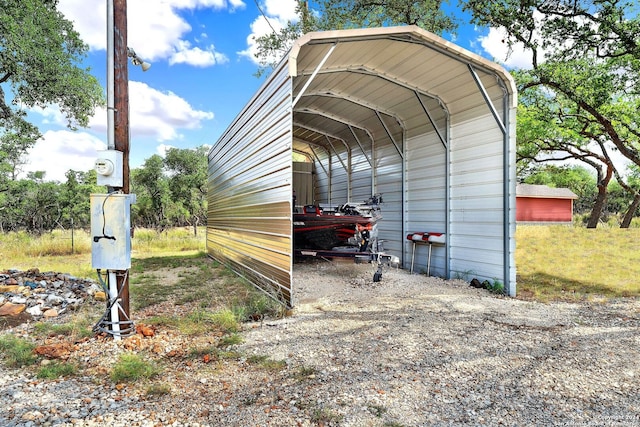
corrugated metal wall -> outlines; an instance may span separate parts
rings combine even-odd
[[[266,292],[293,306],[291,289],[292,253],[292,166],[291,143],[292,124],[291,103],[291,81],[284,62],[270,77],[238,116],[232,125],[211,149],[209,155],[208,194],[207,250],[209,255],[230,267]]]
[[[467,96],[449,106],[458,112],[451,119],[450,180],[450,207],[449,242],[451,277],[458,277],[468,279],[475,277],[492,278],[503,281],[505,264],[504,241],[505,214],[504,209],[504,166],[503,135],[483,98],[471,82]],[[504,94],[496,79],[485,75],[484,84],[493,104],[501,117],[504,116],[503,102]]]
[[[403,236],[405,246],[404,267],[409,268],[411,260],[412,243],[406,240],[406,233],[431,232],[446,233],[446,187],[447,183],[446,174],[446,150],[434,131],[423,135],[412,138],[407,141],[407,187],[405,191],[406,197],[406,228]],[[435,276],[446,277],[446,248],[433,246],[432,250],[430,274]],[[427,270],[427,263],[428,247],[424,245],[416,245],[414,271],[421,272]]]
[[[314,204],[313,175],[313,163],[299,162],[293,162],[293,182],[296,198],[296,206],[302,206]]]
[[[403,201],[403,158],[396,147],[389,139],[376,140],[375,155],[375,165],[377,185],[376,192],[382,194],[383,199],[382,212],[383,218],[378,225],[379,239],[384,241],[384,251],[401,257],[403,243],[402,238],[404,212]],[[400,152],[404,152],[402,136],[396,141],[399,145]]]

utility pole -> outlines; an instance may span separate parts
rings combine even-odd
[[[130,218],[131,204],[135,203],[135,195],[130,193],[130,176],[129,161],[130,143],[128,73],[128,58],[132,59],[133,64],[141,66],[144,72],[152,65],[142,60],[127,44],[127,0],[107,0],[107,120],[108,124],[107,139],[107,150],[99,151],[99,156],[95,164],[97,176],[97,184],[107,186],[107,194],[91,194],[92,267],[97,270],[99,279],[109,296],[106,312],[93,330],[112,335],[116,340],[136,332],[130,317],[129,273],[131,266],[131,240],[133,236]],[[102,279],[102,271],[106,271],[107,279],[106,285]]]
[[[112,0],[113,4],[114,70],[114,137],[115,149],[122,152],[123,157],[122,166],[123,185],[121,191],[125,194],[130,194],[130,177],[129,162],[130,140],[129,113],[128,74],[127,18],[127,0]],[[116,273],[117,287],[121,299],[120,306],[124,313],[124,319],[130,319],[129,286],[128,270],[121,270]]]

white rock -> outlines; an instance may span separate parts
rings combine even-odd
[[[26,310],[30,315],[35,316],[41,316],[43,313],[40,305],[36,305],[26,309]]]

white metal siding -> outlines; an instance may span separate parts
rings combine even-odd
[[[384,251],[401,256],[403,243],[402,239],[403,219],[403,160],[395,146],[388,139],[386,143],[378,142],[375,151],[376,161],[375,165],[377,177],[377,185],[376,192],[382,194],[383,200],[383,204],[381,208],[383,219],[379,222],[378,227],[379,239],[384,241]],[[397,142],[402,145],[402,140]]]
[[[406,202],[404,244],[405,249],[403,261],[405,269],[410,267],[413,243],[406,240],[406,233],[425,232],[446,233],[446,150],[434,131],[420,136],[411,138],[407,142]],[[443,277],[446,273],[446,251],[444,247],[434,247],[432,253],[430,274]],[[416,250],[414,262],[414,271],[427,271],[427,261],[428,247],[424,245],[416,245]]]
[[[504,232],[503,191],[504,187],[503,174],[503,135],[478,92],[473,96],[467,96],[468,110],[460,109],[458,114],[452,117],[451,135],[450,170],[450,234],[449,239],[451,276],[469,279],[476,277],[480,279],[497,279],[504,283],[504,269],[505,255],[503,250]],[[502,98],[492,100],[497,107],[501,108]]]
[[[292,168],[291,145],[292,120],[291,111],[291,81],[284,63],[271,77],[212,148],[209,152],[207,250],[209,255],[227,265],[267,293],[281,299],[289,305],[293,305],[291,288],[292,280],[292,216]]]

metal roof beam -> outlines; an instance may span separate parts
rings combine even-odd
[[[297,122],[294,121],[293,124],[296,128],[297,127],[311,131],[322,135],[328,136],[337,140],[340,140],[344,142],[343,138],[334,135],[321,129]],[[314,145],[322,146],[323,145],[315,143],[317,144]],[[312,144],[312,143],[305,141],[303,142],[307,143]]]
[[[447,143],[445,139],[442,135],[436,124],[436,123],[427,107],[426,106],[421,98],[419,93],[415,92],[414,92],[423,110],[427,116],[434,130],[438,136],[442,144],[445,149],[447,148]],[[447,118],[448,116],[448,112],[446,112]]]
[[[344,39],[336,38],[323,40],[317,39],[309,42],[310,45],[314,44],[316,45],[330,43],[339,43],[346,44],[350,42],[356,42],[363,39],[369,40],[376,39],[385,39],[412,44],[419,45],[425,48],[443,55],[448,58],[471,67],[470,59],[461,57],[459,53],[449,48],[442,46],[436,46],[432,42],[407,34],[403,35],[382,35],[375,37],[362,37],[342,38]],[[497,75],[496,70],[487,65],[477,62],[474,62],[476,68],[482,69],[486,73],[495,75],[501,81],[505,82],[501,77]],[[515,95],[513,98],[514,103],[513,107],[515,107]],[[429,96],[437,98],[437,96]]]
[[[295,113],[302,113],[313,114],[321,116],[335,121],[343,124],[346,126],[351,126],[362,130],[370,134],[369,130],[363,127],[357,122],[350,121],[341,116],[336,115],[330,112],[314,108],[306,107],[294,110]]]
[[[347,173],[350,178],[350,164],[349,165],[345,165],[344,161],[343,161],[335,147],[327,135],[325,135],[325,139],[326,138],[329,145],[333,150],[338,159]],[[344,140],[338,140],[340,141],[344,144],[347,151],[348,159],[348,163],[350,163],[350,149]],[[348,182],[350,181],[349,179]]]
[[[370,166],[373,166],[371,159],[370,159],[355,132],[352,126],[349,125],[348,127],[352,134],[356,142]],[[372,147],[373,150],[373,138],[371,138],[371,135],[369,135],[371,139]]]
[[[360,98],[357,98],[350,95],[342,92],[326,91],[309,91],[302,96],[307,97],[315,96],[320,97],[326,97],[338,99],[342,99],[373,111],[379,111],[389,116],[393,117],[400,123],[402,127],[405,127],[403,121],[395,113],[390,111],[386,109],[381,109],[379,105],[375,105],[366,101]]]
[[[316,132],[322,135],[326,138],[328,144],[333,150],[336,156],[340,162],[347,173],[348,179],[348,192],[349,198],[351,193],[351,150],[349,146],[344,139],[330,135],[323,131],[304,125],[294,122],[294,126],[297,126],[301,128]],[[330,137],[342,143],[345,147],[348,157],[348,167],[344,162],[337,151],[335,147],[329,138]],[[322,147],[329,152],[327,148],[319,144],[313,144]]]
[[[345,72],[366,75],[384,80],[395,85],[402,87],[412,92],[417,92],[424,96],[428,97],[437,101],[442,108],[446,110],[445,103],[438,96],[425,92],[419,87],[415,86],[403,81],[396,77],[386,74],[381,74],[373,69],[362,65],[355,67],[344,67],[330,68],[321,70],[316,74],[330,74],[334,73]],[[303,72],[299,75],[306,75],[308,74]]]
[[[404,155],[403,150],[401,150],[394,138],[387,125],[383,120],[379,112],[375,111],[378,118],[389,138],[396,149],[401,158],[404,159]],[[404,128],[403,130],[403,135],[404,133]]]
[[[328,177],[329,175],[329,173],[322,163],[318,155],[314,149],[313,146],[310,146],[310,149],[316,161],[320,166],[323,170]],[[324,147],[319,147],[325,149],[326,152],[327,150],[327,154],[328,156],[327,158],[330,162],[330,154],[326,148]]]
[[[327,60],[334,50],[337,45],[336,41],[331,47],[317,66],[311,76],[307,81],[292,103],[292,107],[296,107],[295,106],[308,87],[312,82]]]
[[[470,63],[468,66],[469,70],[479,90],[491,112],[495,120],[503,134],[506,134],[506,127],[503,121],[497,111],[486,90],[474,68]]]

